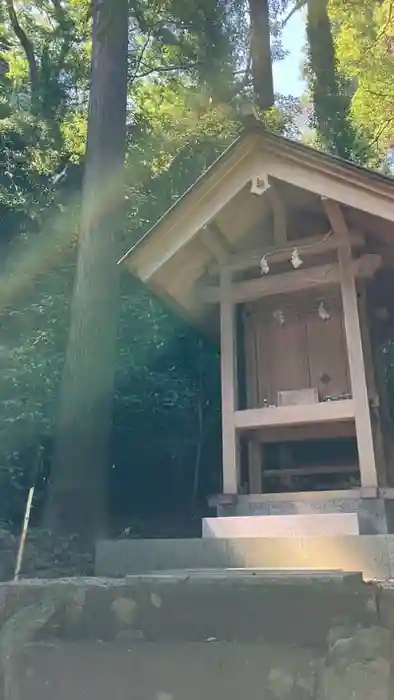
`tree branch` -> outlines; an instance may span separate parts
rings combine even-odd
[[[250,80],[252,63],[252,55],[250,50],[249,52],[247,62],[244,72],[244,76],[240,82],[236,84],[235,89],[235,94],[238,94],[241,90],[245,88],[249,81]]]
[[[63,5],[61,0],[51,0],[53,8],[53,15],[57,24],[57,26],[52,35],[52,39],[59,38],[61,39],[61,45],[56,65],[54,65],[52,70],[54,78],[57,82],[59,79],[59,75],[64,68],[67,57],[74,43],[79,40],[76,38],[75,31],[75,25],[73,21],[69,16]]]
[[[54,10],[53,14],[61,30],[66,31],[70,29],[73,24],[68,15],[60,0],[52,0],[52,3]]]
[[[72,45],[70,41],[64,41],[63,45],[61,46],[55,72],[56,78],[58,79],[60,74],[64,67],[66,62],[67,57],[71,49]]]
[[[364,88],[364,92],[371,95],[392,101],[393,101],[393,95],[391,94],[373,90],[367,89]]]
[[[298,0],[295,5],[286,16],[283,20],[282,23],[282,28],[284,28],[294,15],[306,5],[306,0]]]
[[[377,35],[374,40],[366,50],[364,55],[370,52],[379,42],[386,34],[389,27],[392,22],[393,10],[393,3],[391,0],[388,10],[388,14],[387,19],[384,25],[380,31]]]
[[[131,80],[132,84],[138,76],[138,72],[140,68],[143,61],[144,56],[147,49],[150,41],[151,39],[151,34],[148,34],[148,35],[142,48],[140,52],[140,54],[137,60],[137,64],[132,76]]]
[[[368,150],[375,145],[378,145],[381,137],[383,133],[388,126],[394,122],[394,115],[384,120],[383,122],[376,131],[372,140],[368,142],[367,146],[359,150],[356,154],[359,157],[366,154]]]
[[[6,6],[10,22],[15,35],[17,38],[25,54],[28,63],[32,103],[34,102],[37,96],[39,87],[39,74],[33,44],[20,24],[14,5],[13,0],[6,0]]]
[[[185,70],[189,70],[197,67],[202,64],[200,62],[196,62],[191,64],[185,64],[164,66],[152,67],[138,74],[136,77],[137,79],[148,76],[154,73],[166,73],[178,70],[180,71]]]

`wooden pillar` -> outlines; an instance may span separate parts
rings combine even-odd
[[[244,335],[243,340],[245,344],[245,369],[246,391],[247,401],[246,408],[257,408],[259,404],[258,397],[258,370],[256,352],[256,341],[255,328],[249,312],[244,310],[243,321],[243,331]],[[261,494],[263,486],[262,477],[262,459],[264,446],[261,441],[253,437],[247,441],[248,455],[248,468],[249,494]]]
[[[367,295],[365,282],[359,290],[359,308],[362,340],[364,351],[365,360],[367,389],[371,408],[371,421],[376,465],[378,477],[378,483],[380,487],[388,486],[386,458],[381,419],[381,412],[380,407],[381,401],[377,386],[377,377],[372,347],[371,334],[367,301]]]
[[[382,353],[382,347],[387,340],[386,334],[382,332],[381,320],[377,316],[376,309],[369,307],[370,319],[371,349],[375,373],[375,379],[379,401],[379,413],[383,444],[386,472],[387,486],[394,487],[394,446],[393,423],[390,410],[390,401],[387,384],[385,368]]]
[[[367,383],[359,314],[356,284],[352,262],[352,254],[348,228],[341,209],[338,203],[328,200],[323,200],[324,206],[335,234],[338,238],[338,256],[340,271],[342,300],[352,393],[355,407],[355,424],[358,450],[361,484],[362,488],[378,486],[378,477],[376,465]]]
[[[231,298],[231,270],[227,267],[222,267],[220,273],[220,283],[221,299],[220,303],[221,327],[221,378],[222,420],[223,492],[227,494],[234,494],[238,493],[239,473],[239,456],[238,441],[236,433],[234,416],[237,405],[237,360],[236,337],[235,306]]]

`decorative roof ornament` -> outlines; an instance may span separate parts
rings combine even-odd
[[[263,175],[264,176],[258,176],[256,175],[252,177],[251,186],[251,190],[250,188],[251,193],[260,196],[266,192],[270,187],[267,176]]]

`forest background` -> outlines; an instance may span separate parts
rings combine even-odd
[[[46,470],[53,461],[64,515],[59,519],[59,505],[41,478],[34,519],[44,518],[50,527],[97,529],[109,513],[114,523],[177,512],[197,513],[209,494],[218,492],[220,475],[220,398],[217,350],[156,300],[129,275],[111,263],[133,244],[226,148],[242,128],[242,106],[250,102],[269,129],[391,175],[391,149],[394,139],[394,9],[392,0],[172,0],[1,0],[0,5],[0,463],[0,522],[19,526],[28,489],[38,463]],[[89,164],[124,161],[126,167],[116,179],[116,223],[106,237],[107,211],[95,236],[82,235],[89,218],[87,173]],[[297,91],[278,66],[288,64],[288,26],[306,38],[301,54],[292,58],[301,64]],[[61,433],[62,417],[72,414],[76,429],[83,416],[87,435],[100,434],[102,440],[73,440]],[[110,66],[118,68],[116,85],[109,86]],[[78,503],[88,517],[75,526]],[[391,348],[381,348],[388,358],[388,383],[391,379]],[[106,106],[100,115],[91,103],[102,98]],[[108,135],[103,153],[97,147],[101,132]],[[89,275],[80,276],[85,261],[89,259]],[[107,401],[96,402],[98,391]],[[86,156],[88,121],[90,145]],[[79,319],[91,319],[84,328]],[[76,397],[75,384],[83,387]]]

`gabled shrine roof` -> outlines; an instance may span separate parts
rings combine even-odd
[[[333,199],[341,203],[349,225],[377,239],[394,261],[394,179],[390,177],[317,150],[284,137],[267,132],[260,123],[255,122],[252,128],[245,129],[233,143],[197,180],[158,221],[118,262],[126,264],[130,270],[155,292],[192,320],[200,322],[206,312],[196,298],[194,284],[206,273],[221,252],[206,246],[204,239],[206,227],[214,225],[224,245],[235,254],[260,245],[263,254],[270,226],[271,206],[264,185],[274,185],[285,205],[287,215],[296,238],[322,233],[330,228],[320,199],[325,198]],[[258,180],[262,186],[262,194],[253,194],[250,187]]]

